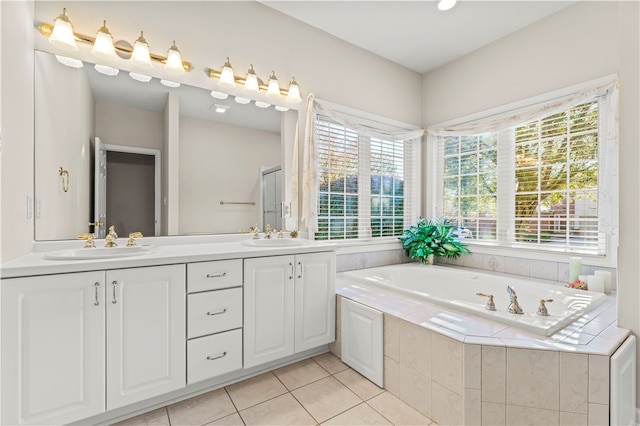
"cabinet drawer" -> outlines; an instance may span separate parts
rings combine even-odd
[[[187,337],[192,338],[220,332],[242,327],[243,316],[242,305],[242,287],[206,292],[188,295],[187,324]]]
[[[242,368],[242,329],[238,329],[226,332],[187,341],[187,382],[190,384],[204,380],[237,370]]]
[[[234,260],[213,261],[209,262],[191,263],[187,265],[187,289],[189,293],[234,287],[242,285],[242,259],[232,259]]]

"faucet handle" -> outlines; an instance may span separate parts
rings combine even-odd
[[[494,295],[489,295],[482,293],[476,293],[477,296],[485,297],[489,298],[485,306],[485,309],[488,310],[492,311],[496,311],[496,309],[494,301]]]
[[[87,236],[86,240],[87,240],[84,246],[84,248],[95,248],[95,244],[94,239],[96,236],[95,234],[88,233]]]
[[[536,314],[542,316],[549,316],[549,314],[546,306],[545,303],[548,303],[553,302],[553,299],[549,299],[545,300],[546,299],[541,299],[540,301],[540,305],[537,310]]]
[[[142,238],[143,236],[144,235],[140,232],[133,232],[135,233],[130,233],[129,236],[127,243],[127,247],[137,246],[135,239],[136,238]]]

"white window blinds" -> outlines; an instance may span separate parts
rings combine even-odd
[[[511,247],[518,246],[551,251],[575,252],[599,255],[607,255],[607,241],[612,242],[617,234],[617,187],[615,183],[615,162],[617,158],[616,105],[615,80],[597,88],[539,105],[537,110],[530,106],[526,112],[509,113],[462,125],[430,130],[429,139],[436,142],[436,160],[434,210],[436,216],[445,216],[458,225],[461,236],[489,244]],[[503,120],[503,126],[495,125]]]
[[[333,114],[327,114],[323,111],[314,114],[313,134],[316,197],[315,210],[317,227],[314,232],[316,240],[339,240],[397,236],[401,234],[406,226],[417,218],[418,202],[418,165],[420,132],[401,134],[412,136],[409,140],[394,139],[393,135],[357,124],[349,125]],[[311,187],[307,181],[305,187]]]

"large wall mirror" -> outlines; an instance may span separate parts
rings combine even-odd
[[[123,70],[116,76],[107,76],[96,71],[93,64],[85,63],[80,69],[62,65],[53,54],[35,51],[35,186],[36,206],[35,235],[37,240],[55,240],[74,239],[86,232],[104,233],[108,226],[114,225],[121,236],[129,232],[140,231],[147,236],[234,233],[265,221],[279,205],[279,200],[273,201],[274,188],[264,187],[272,182],[282,182],[270,174],[282,168],[281,126],[292,121],[283,119],[282,113],[272,108],[259,108],[253,103],[242,105],[230,98],[223,100],[210,97],[210,90],[185,85],[175,88],[167,87],[155,78],[146,83],[135,81]],[[104,187],[95,184],[103,179]]]

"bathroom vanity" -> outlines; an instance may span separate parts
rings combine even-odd
[[[238,241],[178,245],[173,239],[171,245],[156,245],[143,255],[109,259],[69,260],[45,260],[46,253],[37,252],[3,265],[0,289],[2,309],[1,335],[2,361],[2,424],[63,424],[81,421],[85,423],[108,422],[200,393],[327,350],[327,345],[335,339],[335,253],[330,245],[313,243],[278,247],[247,246]]]

